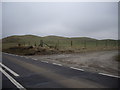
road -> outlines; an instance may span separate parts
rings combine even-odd
[[[14,55],[12,54],[2,53],[2,63],[0,64],[2,68],[1,67],[2,76],[3,74],[2,83],[2,88],[16,88],[21,89],[21,88],[25,89],[34,88],[118,88],[118,83],[119,77],[106,75],[99,74],[85,71],[83,69],[79,69],[74,67],[70,67],[64,66],[60,64],[54,63],[50,63],[43,60],[44,61],[40,61],[38,60],[33,58],[29,58],[25,56]]]

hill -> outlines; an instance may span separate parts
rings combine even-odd
[[[5,43],[19,43],[26,42],[34,40],[37,40],[41,38],[42,37],[40,37],[33,35],[24,35],[20,36],[14,35],[15,36],[10,36],[2,39],[2,42]]]
[[[24,35],[20,36],[14,35],[16,36],[10,36],[2,39],[2,42],[5,43],[17,43],[30,42],[37,42],[41,40],[49,41],[53,40],[51,41],[62,40],[67,40],[80,41],[84,41],[82,40],[89,41],[95,41],[96,39],[85,37],[77,37],[71,38],[56,36],[49,36],[41,37],[33,35]]]
[[[15,35],[16,36],[10,36],[2,39],[2,45],[3,49],[4,49],[16,46],[19,44],[26,46],[24,45],[30,45],[35,46],[33,45],[39,46],[41,40],[43,40],[43,42],[49,46],[56,46],[60,48],[58,49],[68,49],[72,47],[74,49],[80,49],[84,47],[91,48],[91,49],[97,47],[109,47],[107,46],[111,47],[115,47],[117,44],[116,45],[116,40],[107,40],[109,39],[103,40],[98,40],[93,38],[85,37],[72,37],[72,38],[57,36],[49,36],[41,37],[33,35],[23,35],[19,36]]]

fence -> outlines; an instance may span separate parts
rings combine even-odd
[[[31,45],[36,47],[40,46],[41,47],[46,47],[58,49],[95,49],[96,47],[96,49],[111,48],[117,48],[118,46],[118,42],[120,41],[116,40],[91,40],[93,41],[87,40],[39,40],[41,41],[37,41],[29,42],[31,41],[27,42],[23,42],[22,44],[25,45]]]

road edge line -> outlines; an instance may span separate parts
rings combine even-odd
[[[0,71],[13,83],[17,88],[24,90],[27,90],[19,83],[12,77],[0,67]]]
[[[62,64],[52,63],[52,64],[60,66],[62,66]]]
[[[117,76],[109,74],[102,73],[98,73],[98,74],[111,77],[120,78],[120,76]]]
[[[83,71],[85,70],[73,67],[69,67],[72,69],[79,70],[79,71]]]
[[[0,65],[10,72],[12,74],[17,77],[20,76],[18,74],[6,66],[0,62]]]

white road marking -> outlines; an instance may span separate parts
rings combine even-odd
[[[97,73],[99,74],[112,77],[120,78],[120,76],[117,76],[108,74],[102,73]]]
[[[5,52],[2,53],[7,54]]]
[[[42,61],[40,62],[49,63],[46,61]]]
[[[5,54],[11,55],[14,56],[19,56],[19,55],[7,53],[2,52]]]
[[[33,60],[37,60],[38,59],[32,58]]]
[[[12,55],[14,54],[6,53],[4,54]]]
[[[10,54],[8,53],[8,55],[12,55]]]
[[[16,55],[14,54],[8,54],[14,56]]]
[[[15,76],[20,76],[12,70],[8,68],[8,67],[1,63],[0,64],[0,65],[10,72],[12,74]]]
[[[21,90],[26,90],[24,87],[13,78],[1,68],[0,67],[0,71],[12,82],[15,86]]]
[[[27,59],[30,57],[25,57]]]
[[[73,67],[69,67],[76,70],[84,71],[85,70]]]
[[[14,56],[16,55],[12,54],[10,55]]]
[[[5,54],[11,55],[15,55],[14,54],[2,52]]]
[[[7,53],[3,52],[5,53],[3,54],[9,54]]]
[[[63,66],[61,64],[53,63],[52,64],[60,66]]]

